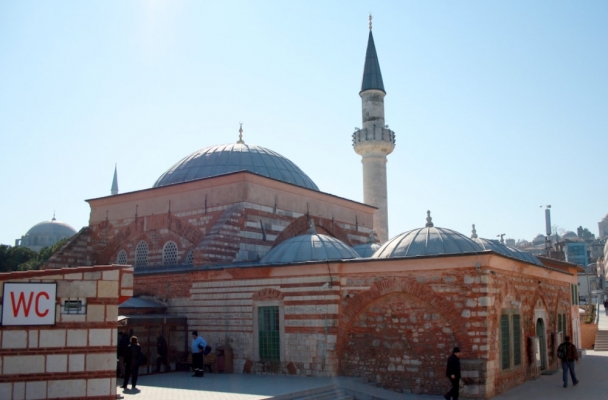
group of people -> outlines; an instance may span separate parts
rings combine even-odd
[[[122,388],[126,390],[130,380],[131,381],[132,389],[136,390],[139,370],[140,366],[147,363],[147,358],[143,353],[137,337],[132,329],[128,333],[118,332],[118,343],[117,347],[118,365],[118,372],[120,377],[124,377]],[[157,336],[157,348],[156,371],[160,373],[161,365],[165,365],[165,373],[171,370],[168,360],[168,349],[167,342],[162,332],[159,332]]]
[[[560,359],[563,373],[562,376],[564,389],[568,387],[568,372],[575,387],[579,383],[575,371],[575,363],[578,363],[578,350],[571,340],[570,336],[565,336],[564,342],[560,344],[557,350],[557,354]],[[451,385],[451,390],[444,395],[445,400],[458,400],[459,394],[461,374],[460,360],[461,352],[459,347],[455,347],[447,361],[446,375],[450,381]]]

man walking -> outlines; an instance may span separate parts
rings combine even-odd
[[[454,400],[458,400],[459,394],[459,384],[461,376],[460,366],[460,362],[459,358],[461,353],[459,347],[454,347],[452,354],[448,359],[447,362],[446,376],[448,377],[450,381],[452,386],[449,392],[444,395],[444,398],[447,400],[453,399]]]
[[[563,378],[563,386],[565,389],[568,385],[568,371],[570,371],[570,375],[574,386],[578,384],[579,381],[577,380],[575,372],[575,360],[578,364],[578,351],[575,345],[570,342],[570,337],[565,335],[565,340],[558,348],[557,352],[558,358],[560,358],[562,362]]]
[[[192,338],[193,338],[191,346],[192,354],[192,365],[194,372],[193,377],[204,377],[203,351],[207,344],[205,340],[199,335],[195,329],[192,333]]]
[[[168,362],[168,348],[167,343],[162,331],[159,331],[157,338],[157,351],[156,368],[156,372],[160,373],[161,364],[165,365],[165,372],[170,372],[171,370],[170,366]]]

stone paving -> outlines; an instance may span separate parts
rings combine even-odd
[[[440,400],[443,396],[400,394],[370,387],[346,378],[313,378],[285,376],[237,374],[205,374],[205,378],[193,378],[189,372],[175,372],[171,373],[140,376],[138,384],[138,391],[117,389],[117,393],[122,395],[127,400],[165,400],[169,399],[242,400],[267,399],[275,396],[307,390],[330,385],[334,383],[346,388],[350,387],[358,389],[365,387],[367,392],[383,393],[382,398],[389,400],[397,399],[408,400]],[[543,375],[536,380],[532,380],[493,398],[497,400],[546,400],[567,399],[604,400],[608,399],[608,352],[587,351],[575,368],[580,383],[575,387],[571,385],[563,389],[561,369],[553,375]],[[608,319],[603,308],[600,304],[600,329],[608,329]],[[446,392],[449,385],[446,379]],[[122,378],[117,383],[122,384]]]

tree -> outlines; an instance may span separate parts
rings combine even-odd
[[[29,260],[19,265],[18,265],[17,269],[21,271],[34,270],[38,269],[54,254],[66,243],[67,243],[70,238],[64,238],[55,243],[53,246],[43,247],[37,255],[37,257]]]
[[[577,236],[585,241],[594,241],[595,239],[595,235],[588,230],[587,228],[582,228],[584,227],[580,226],[577,229]]]
[[[25,263],[29,262],[30,260],[38,258],[38,253],[26,247],[14,247],[6,245],[0,245],[0,272],[8,272],[17,270],[19,265]]]

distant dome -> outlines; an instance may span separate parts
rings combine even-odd
[[[153,187],[158,187],[226,174],[231,172],[246,171],[317,191],[319,190],[316,184],[298,167],[288,159],[273,151],[260,146],[250,145],[243,143],[218,145],[205,148],[191,154],[174,165],[157,179]]]
[[[486,239],[480,238],[475,238],[474,241],[481,246],[484,250],[488,250],[493,251],[499,254],[512,258],[537,265],[543,265],[536,257],[529,253],[509,246],[504,245],[495,240]]]
[[[546,238],[544,235],[540,234],[537,234],[532,241],[532,244],[535,246],[544,245],[546,240]]]
[[[578,236],[575,232],[571,231],[567,231],[562,235],[562,239],[564,240],[575,241],[582,241],[582,239],[578,237]]]
[[[286,264],[313,261],[323,261],[359,258],[359,255],[349,246],[338,239],[333,237],[321,234],[313,233],[310,230],[308,233],[291,238],[279,244],[268,252],[260,261],[260,264]],[[314,224],[312,229],[314,233]]]
[[[52,246],[57,242],[62,239],[73,236],[77,232],[73,227],[66,223],[57,220],[54,218],[51,220],[41,222],[35,225],[22,237],[20,245],[31,249],[35,251],[38,251],[44,247]]]
[[[414,257],[421,256],[430,256],[448,254],[461,254],[481,252],[485,250],[481,246],[461,233],[445,228],[435,227],[431,221],[430,212],[428,212],[427,223],[425,227],[412,230],[401,234],[391,239],[386,243],[374,254],[372,258]]]

